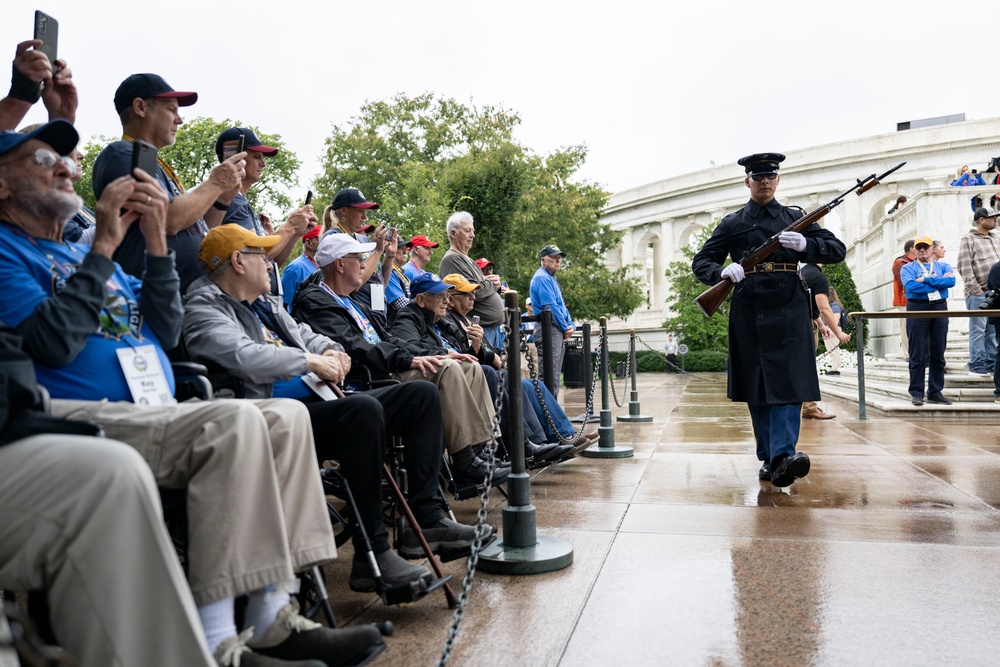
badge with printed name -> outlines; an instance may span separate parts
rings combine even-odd
[[[935,302],[941,300],[942,298],[940,291],[937,291],[928,293],[928,302]]]
[[[371,305],[373,311],[381,311],[385,310],[386,305],[385,301],[384,286],[380,284],[370,284]]]
[[[167,378],[162,368],[156,349],[153,345],[134,347],[119,347],[116,351],[134,403],[142,405],[168,405],[176,402],[170,390]]]

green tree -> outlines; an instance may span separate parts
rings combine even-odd
[[[285,149],[280,135],[263,133],[258,128],[226,119],[218,121],[209,118],[199,117],[187,121],[180,127],[175,144],[165,148],[159,153],[177,174],[186,187],[194,187],[206,180],[210,171],[219,162],[215,152],[215,142],[221,132],[231,127],[250,127],[264,145],[272,146],[280,149],[276,156],[267,158],[265,169],[260,182],[250,189],[247,195],[248,201],[255,210],[267,213],[273,220],[297,206],[287,193],[298,185],[297,173],[302,163],[293,152]],[[94,200],[91,176],[94,162],[104,146],[118,139],[102,136],[90,139],[84,148],[83,177],[74,187],[89,208],[93,208]]]
[[[601,315],[627,316],[643,301],[639,279],[627,278],[627,270],[609,271],[603,264],[604,252],[619,245],[622,234],[600,222],[600,213],[609,195],[596,185],[574,181],[574,175],[586,160],[586,149],[579,145],[539,156],[514,141],[512,132],[520,122],[518,115],[497,107],[478,108],[426,94],[413,98],[399,95],[387,101],[367,102],[347,127],[335,127],[326,142],[322,171],[314,184],[319,197],[326,202],[342,187],[356,187],[382,207],[371,218],[396,226],[404,239],[420,233],[439,241],[446,241],[445,223],[452,211],[467,210],[476,219],[477,237],[470,254],[489,257],[512,288],[526,296],[530,279],[539,266],[538,252],[545,244],[556,243],[569,255],[560,276],[568,306],[575,317],[591,319]],[[440,249],[429,266],[433,271],[444,250]]]
[[[707,226],[694,235],[689,244],[682,250],[686,260],[673,262],[668,267],[666,271],[670,294],[668,302],[674,315],[666,320],[663,325],[668,331],[677,332],[692,351],[709,351],[726,352],[728,348],[728,325],[729,303],[728,298],[712,317],[706,317],[695,302],[695,298],[709,288],[694,276],[691,265],[694,256],[702,247],[720,220],[715,220],[712,225]]]
[[[848,313],[864,310],[863,306],[850,270],[845,261],[835,264],[828,264],[823,266],[823,272],[829,281],[831,288],[835,289],[839,299]],[[848,325],[846,331],[853,334],[850,342],[840,346],[843,350],[857,351],[857,336],[854,330],[854,324],[852,320]],[[825,351],[822,338],[820,338],[820,353]],[[869,325],[866,321],[865,328]]]

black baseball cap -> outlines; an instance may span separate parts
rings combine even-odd
[[[546,245],[540,252],[540,258],[551,256],[557,256],[565,257],[566,253],[562,251],[557,245]]]
[[[222,132],[217,139],[215,149],[219,160],[222,161],[223,157],[223,146],[225,142],[239,139],[241,134],[244,138],[244,150],[252,150],[263,154],[268,157],[272,157],[279,152],[278,148],[267,146],[262,143],[251,129],[242,127],[232,127]]]
[[[165,98],[175,98],[181,107],[194,105],[199,96],[196,92],[176,91],[159,75],[148,73],[131,74],[119,86],[115,94],[114,101],[116,110],[119,114],[125,109],[131,106],[134,99]]]
[[[335,210],[345,207],[350,207],[364,209],[379,209],[379,204],[367,200],[358,188],[347,188],[339,191],[334,197],[332,203],[332,208]]]
[[[738,159],[737,164],[744,167],[747,174],[773,173],[777,173],[780,163],[786,159],[785,155],[778,153],[760,153],[751,155]]]
[[[38,139],[48,144],[58,153],[63,156],[68,155],[72,152],[79,142],[79,136],[73,125],[68,120],[58,119],[43,125],[28,133],[23,133],[14,131],[0,132],[0,155],[4,155],[32,139]]]
[[[997,217],[997,214],[986,209],[981,207],[976,210],[974,214],[974,221],[984,218],[993,218]]]

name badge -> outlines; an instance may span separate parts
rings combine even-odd
[[[928,301],[933,302],[941,300],[942,298],[940,291],[937,291],[928,293]]]
[[[374,311],[384,311],[386,307],[384,291],[384,286],[379,284],[370,284],[370,290],[372,309]]]
[[[176,402],[170,390],[167,378],[162,368],[156,349],[153,345],[145,345],[134,348],[124,347],[116,350],[125,377],[134,403],[144,405],[170,405]]]

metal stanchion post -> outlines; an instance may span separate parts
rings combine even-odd
[[[633,447],[623,446],[616,446],[614,442],[614,430],[609,403],[610,398],[609,383],[609,370],[607,332],[607,319],[603,316],[600,320],[601,333],[600,368],[602,395],[602,406],[598,431],[599,437],[597,445],[589,447],[580,454],[585,457],[596,458],[625,458],[633,456],[634,452]]]
[[[635,352],[635,332],[634,329],[630,331],[630,366],[629,372],[631,377],[631,389],[628,415],[621,415],[617,417],[618,421],[625,422],[650,422],[654,419],[650,416],[641,414],[638,396],[636,374],[637,376],[637,364]]]
[[[525,470],[521,392],[520,351],[520,314],[517,292],[509,290],[504,294],[507,319],[511,333],[507,338],[507,385],[510,419],[511,473],[508,478],[508,495],[507,504],[502,511],[503,516],[501,538],[480,551],[478,562],[480,571],[501,574],[536,574],[563,569],[573,562],[573,546],[564,540],[537,535],[535,507],[530,504],[530,479]]]
[[[583,380],[585,391],[585,406],[593,406],[591,398],[593,390],[593,371],[591,345],[591,325],[589,322],[583,324],[581,328],[582,332],[582,342],[584,354],[583,367]],[[574,423],[591,423],[598,420],[592,412],[588,413],[586,412],[569,420]]]
[[[867,420],[866,407],[865,384],[864,349],[865,342],[863,325],[864,321],[863,315],[855,314],[855,326],[857,346],[858,374],[859,408],[859,420]]]

